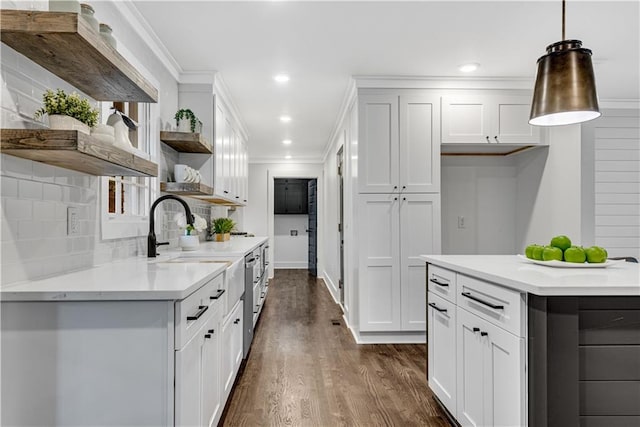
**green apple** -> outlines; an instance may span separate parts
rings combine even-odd
[[[597,246],[591,246],[585,250],[586,258],[587,262],[592,263],[604,263],[607,258],[607,253],[605,249],[601,247]]]
[[[525,256],[530,259],[534,259],[533,253],[535,248],[536,247],[540,245],[533,244],[528,246],[525,249]]]
[[[572,245],[571,241],[568,236],[563,235],[559,235],[557,236],[556,236],[551,239],[550,246],[559,248],[563,251],[567,250]]]
[[[585,263],[586,257],[585,250],[581,247],[576,246],[572,246],[564,251],[564,257],[565,261],[573,263]]]
[[[563,259],[563,252],[560,248],[552,246],[546,246],[543,250],[542,257],[544,261],[548,261],[555,260],[562,261]]]
[[[532,259],[539,260],[543,260],[543,253],[544,247],[539,245],[534,245],[534,247],[532,250]]]

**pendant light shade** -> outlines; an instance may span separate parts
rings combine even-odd
[[[530,125],[545,126],[564,125],[578,123],[594,119],[600,117],[590,50],[582,47],[582,42],[578,40],[565,40],[547,46],[547,54],[538,59],[538,67],[531,112],[529,121]]]
[[[599,111],[593,68],[591,58],[592,51],[582,47],[582,42],[578,40],[565,40],[565,20],[566,0],[562,0],[562,41],[549,45],[546,50],[546,54],[537,60],[537,72],[529,124],[539,126],[550,126],[574,124],[594,119],[602,115]]]

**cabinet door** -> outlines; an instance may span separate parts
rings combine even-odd
[[[180,350],[175,351],[175,421],[176,426],[202,426],[202,395],[201,395],[203,375],[202,356],[204,349],[204,325],[187,344]]]
[[[421,94],[404,95],[400,96],[399,117],[400,122],[399,133],[399,183],[401,192],[419,193],[440,191],[440,151],[439,130],[440,122],[439,113],[440,109],[439,104],[440,100],[437,95]]]
[[[221,332],[219,328],[219,316],[215,315],[210,318],[205,325],[203,330],[204,342],[202,354],[202,405],[203,411],[202,424],[208,427],[216,426],[222,411],[220,375],[220,340]]]
[[[485,374],[484,395],[484,425],[507,426],[525,425],[525,396],[524,392],[525,380],[524,359],[525,355],[524,344],[524,338],[519,338],[507,331],[483,320],[482,332],[486,332],[485,341],[484,370]]]
[[[427,339],[428,355],[428,383],[430,388],[452,414],[456,414],[456,306],[440,297],[429,292],[428,322],[428,335]]]
[[[400,227],[400,282],[401,304],[402,330],[413,331],[426,331],[426,270],[424,260],[419,259],[420,255],[429,254],[437,254],[441,253],[440,222],[440,194],[404,194],[399,197],[400,215],[399,221]]]
[[[494,97],[494,123],[493,127],[495,135],[490,135],[496,143],[525,144],[536,144],[540,143],[540,127],[532,126],[528,123],[531,106],[531,96],[513,95],[499,95]]]
[[[220,349],[220,358],[222,401],[225,401],[229,394],[233,385],[235,377],[234,366],[234,360],[233,333],[237,323],[233,313],[232,313],[222,325],[222,331]]]
[[[360,142],[358,146],[358,192],[363,193],[388,193],[398,189],[398,146],[399,142],[398,127],[398,95],[372,95],[364,94],[359,96],[359,134]]]
[[[493,110],[486,96],[474,95],[458,95],[454,96],[443,96],[441,102],[442,106],[441,115],[441,142],[445,144],[448,143],[486,143],[491,142],[489,136],[492,132],[492,114]]]
[[[215,169],[214,174],[215,178],[214,183],[214,191],[216,195],[223,196],[225,174],[224,165],[224,150],[226,130],[227,121],[225,118],[225,113],[222,107],[219,103],[216,103],[215,118],[215,145],[214,149],[215,163]]]
[[[223,118],[225,122],[224,127],[225,132],[224,137],[222,157],[223,157],[223,172],[224,174],[222,184],[222,195],[226,198],[230,198],[231,194],[231,149],[233,134],[232,124],[227,114]]]
[[[240,301],[234,313],[234,317],[233,342],[233,349],[232,360],[234,371],[234,380],[237,373],[242,362],[243,356],[243,330],[244,326],[243,311],[243,301]]]
[[[484,377],[485,366],[484,361],[485,349],[487,340],[479,334],[484,321],[478,317],[458,307],[456,312],[457,320],[457,339],[456,353],[457,377],[456,420],[463,426],[486,426],[484,419],[485,410],[484,395],[486,391]]]
[[[389,194],[371,194],[369,195],[360,195],[358,210],[359,214],[360,258],[360,278],[359,285],[361,306],[360,307],[360,331],[397,331],[401,329],[400,302],[399,238],[399,201],[397,195]]]
[[[279,179],[274,181],[274,214],[287,214],[286,190],[287,186],[287,181]]]

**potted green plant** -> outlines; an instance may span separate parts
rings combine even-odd
[[[179,109],[175,114],[174,118],[175,118],[178,131],[182,132],[186,132],[199,133],[202,127],[202,123],[195,115],[190,109]]]
[[[234,229],[236,225],[234,221],[230,218],[226,217],[221,217],[219,218],[215,218],[212,223],[212,228],[215,235],[215,240],[220,242],[230,240],[230,232]]]
[[[48,115],[50,128],[61,130],[77,130],[90,135],[90,128],[94,127],[97,123],[99,113],[98,109],[93,108],[87,99],[82,98],[75,91],[68,96],[62,88],[54,91],[48,89],[43,95],[43,107],[35,112],[34,117],[37,119],[46,114]]]

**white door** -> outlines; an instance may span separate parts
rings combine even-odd
[[[400,282],[401,304],[402,330],[413,331],[426,331],[426,273],[425,262],[419,258],[420,255],[431,254],[439,254],[441,250],[440,211],[440,194],[404,194],[399,196],[400,216]]]
[[[220,376],[220,345],[221,331],[219,327],[219,318],[217,315],[211,317],[206,323],[203,328],[203,332],[204,342],[202,354],[202,406],[203,412],[202,421],[205,426],[209,427],[216,426],[222,410]]]
[[[492,123],[492,108],[488,103],[487,96],[475,95],[442,96],[441,124],[442,128],[441,135],[441,141],[443,144],[450,143],[493,143],[490,138]]]
[[[360,280],[359,284],[360,296],[360,331],[397,331],[401,329],[400,304],[399,225],[399,204],[398,195],[390,194],[368,194],[359,196],[359,203],[358,210],[359,214]]]
[[[440,297],[429,292],[428,321],[428,336],[427,340],[428,354],[428,383],[430,388],[452,414],[456,414],[456,311],[456,306]]]
[[[440,100],[438,96],[422,93],[400,96],[399,113],[400,120],[399,135],[399,179],[400,191],[404,193],[440,192],[440,131],[439,104]]]
[[[484,412],[485,416],[484,424],[499,426],[518,426],[525,425],[525,394],[524,390],[525,380],[524,359],[525,355],[524,344],[524,338],[520,338],[484,320],[480,332],[486,332],[486,336],[482,337],[485,341],[485,349],[486,353],[484,358],[485,384],[484,392],[485,406]]]
[[[398,96],[392,94],[386,95],[372,95],[364,94],[359,96],[359,136],[360,142],[358,146],[358,189],[360,193],[390,193],[398,190],[398,165],[399,161],[398,136]]]
[[[536,126],[532,126],[528,123],[531,107],[532,96],[518,95],[495,95],[493,104],[494,106],[494,123],[492,127],[495,131],[491,138],[497,143],[522,144],[536,144],[540,143],[540,127]]]
[[[457,342],[456,351],[457,380],[456,419],[462,426],[485,426],[485,409],[484,396],[486,391],[484,377],[485,366],[484,361],[485,349],[487,340],[481,336],[482,319],[458,307],[456,312],[457,324],[456,338]]]
[[[175,426],[202,426],[202,380],[203,376],[202,367],[202,356],[204,348],[204,329],[205,324],[182,349],[175,351]]]

